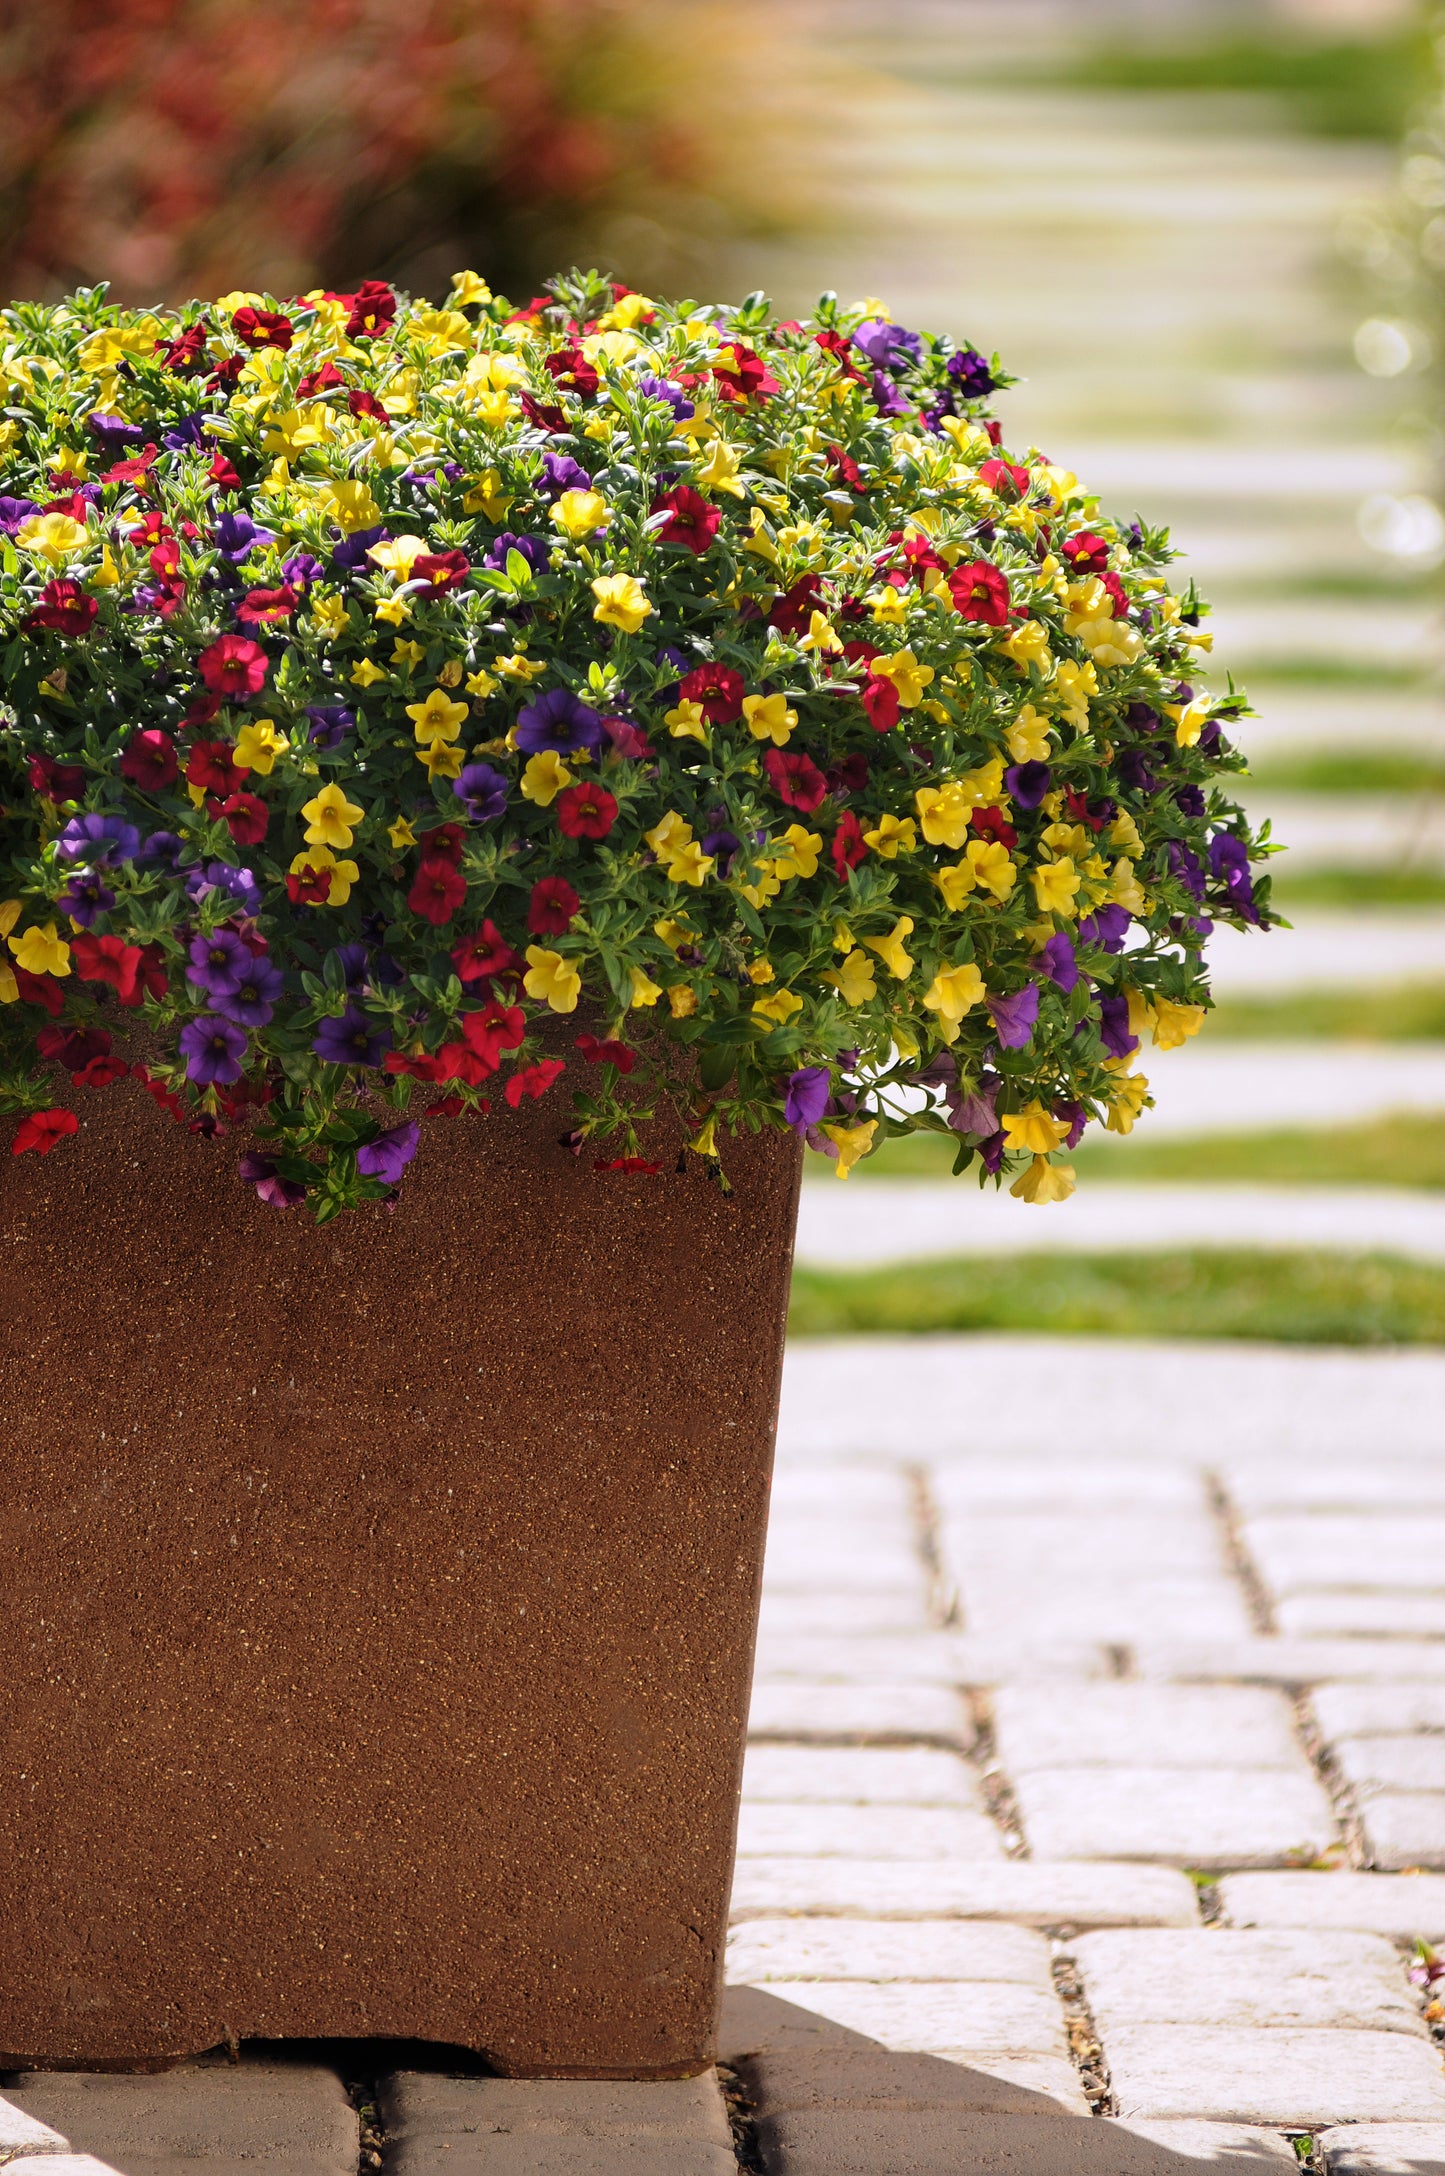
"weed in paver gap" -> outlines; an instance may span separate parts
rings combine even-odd
[[[373,2176],[373,2172],[383,2167],[385,2136],[381,2123],[376,2079],[346,2077],[343,2081],[345,2089],[357,2114],[359,2130],[358,2176]]]
[[[1433,2040],[1439,2045],[1445,2045],[1445,1961],[1431,1945],[1418,1936],[1407,1952],[1409,1959],[1408,1978],[1420,2001],[1421,2013]]]
[[[1184,1868],[1183,1873],[1196,1889],[1201,1921],[1208,1926],[1222,1923],[1223,1909],[1218,1873],[1192,1868]]]

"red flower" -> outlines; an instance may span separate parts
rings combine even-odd
[[[294,336],[294,325],[289,317],[247,304],[236,311],[231,320],[232,329],[245,345],[253,349],[269,346],[288,351]]]
[[[1000,627],[1006,625],[1010,610],[1010,593],[1007,579],[1000,569],[985,560],[956,567],[948,578],[947,585],[955,607],[965,620]]]
[[[839,445],[831,445],[825,450],[828,464],[840,482],[845,484],[856,493],[864,494],[868,488],[858,463]]]
[[[326,903],[330,896],[331,884],[331,869],[305,864],[299,871],[287,872],[286,883],[288,896],[292,903],[318,905]]]
[[[449,1095],[434,1100],[426,1106],[426,1115],[443,1115],[449,1117],[459,1116],[467,1108],[461,1096]],[[481,1108],[486,1109],[490,1106],[484,1100]]]
[[[166,534],[154,546],[149,553],[148,560],[151,570],[161,582],[169,582],[180,574],[179,540],[172,534]]]
[[[1098,577],[1100,583],[1112,601],[1114,617],[1120,619],[1126,618],[1129,607],[1129,599],[1120,577],[1115,571],[1105,569]]]
[[[609,717],[602,720],[603,727],[613,748],[618,756],[632,760],[652,761],[655,753],[645,734],[631,722],[619,717]]]
[[[866,382],[866,375],[854,359],[855,352],[852,341],[845,335],[835,330],[828,330],[814,336],[815,344],[832,356],[838,364],[841,374],[847,379],[861,383]]]
[[[153,1079],[144,1065],[138,1064],[132,1067],[132,1077],[140,1081],[146,1090],[160,1107],[166,1110],[179,1122],[186,1118],[185,1108],[179,1096],[161,1081]]]
[[[203,320],[186,328],[175,340],[161,343],[159,351],[164,367],[180,375],[192,375],[204,359],[208,324]]]
[[[467,1051],[489,1074],[497,1069],[503,1051],[518,1048],[525,1038],[525,1014],[520,1006],[504,1006],[493,998],[481,1011],[465,1015],[461,1023],[461,1031]]]
[[[204,686],[213,693],[223,697],[246,699],[260,690],[266,679],[268,662],[265,652],[257,643],[243,636],[224,634],[201,654],[197,662]]]
[[[527,929],[534,934],[560,934],[566,932],[580,905],[579,895],[564,878],[554,876],[541,878],[533,885],[527,913]]]
[[[1021,497],[1026,494],[1030,481],[1027,468],[995,457],[983,463],[979,471],[980,481],[1004,498]]]
[[[572,427],[563,409],[554,403],[540,403],[531,394],[524,392],[520,395],[521,406],[528,420],[534,427],[552,434],[568,434]]]
[[[614,1064],[621,1074],[630,1074],[636,1062],[636,1053],[622,1041],[610,1039],[600,1040],[588,1032],[575,1038],[576,1046],[581,1052],[585,1061],[590,1064]]]
[[[57,578],[46,582],[39,601],[23,622],[24,632],[52,630],[70,637],[79,637],[88,632],[96,619],[98,607],[95,599],[86,594],[77,581],[69,578]]]
[[[446,822],[422,834],[419,841],[422,858],[443,861],[455,867],[460,865],[466,838],[466,826],[455,822]]]
[[[849,871],[859,866],[866,857],[868,849],[863,839],[860,821],[852,810],[847,810],[842,815],[830,846],[830,857],[840,882],[846,882]]]
[[[159,791],[174,782],[178,774],[178,763],[175,745],[169,734],[155,728],[146,728],[133,733],[119,760],[118,768],[122,777],[144,790]]]
[[[252,792],[240,791],[231,794],[220,804],[218,813],[225,821],[233,839],[240,845],[258,845],[266,836],[269,820],[269,811],[264,801]]]
[[[719,725],[732,722],[741,716],[745,684],[742,673],[724,665],[712,663],[699,666],[684,676],[678,687],[678,699],[699,703],[708,722]]]
[[[241,488],[242,478],[229,458],[222,452],[218,451],[214,456],[208,471],[209,479],[221,489],[232,490]]]
[[[102,1088],[127,1075],[130,1069],[125,1062],[111,1055],[101,1055],[91,1059],[71,1076],[73,1085],[95,1088]]]
[[[813,612],[821,607],[822,589],[815,577],[805,576],[776,597],[768,615],[768,623],[784,635],[795,636],[806,632]]]
[[[600,382],[598,372],[577,347],[568,347],[544,357],[544,366],[555,383],[585,397],[597,393]]]
[[[506,943],[490,918],[483,921],[481,931],[463,939],[452,949],[451,958],[462,983],[500,976],[514,971],[518,965],[518,956]]]
[[[997,806],[975,809],[970,815],[969,826],[976,836],[982,840],[1001,843],[1011,852],[1018,842],[1018,834]]]
[[[504,1091],[505,1101],[514,1108],[518,1108],[524,1096],[536,1100],[545,1093],[566,1068],[563,1060],[544,1060],[514,1072],[507,1082]]]
[[[575,839],[603,840],[609,835],[618,815],[618,802],[611,792],[595,782],[584,782],[565,789],[558,797],[556,805],[559,826],[565,836]]]
[[[720,527],[721,512],[691,486],[680,485],[653,501],[653,514],[666,512],[670,519],[655,533],[661,541],[683,545],[699,556],[708,550]]]
[[[249,591],[236,607],[236,616],[243,624],[256,625],[279,622],[289,618],[299,601],[288,583],[274,589],[259,588]]]
[[[309,400],[323,392],[341,387],[345,382],[343,375],[332,360],[328,359],[305,374],[296,389],[298,399]]]
[[[136,482],[144,476],[156,459],[159,449],[155,443],[147,443],[139,454],[119,462],[103,472],[100,479],[101,483],[127,483]]]
[[[810,813],[822,803],[827,790],[825,777],[806,754],[771,748],[764,757],[764,769],[782,802],[804,813]]]
[[[53,1017],[58,1017],[63,1008],[64,999],[62,986],[52,976],[32,974],[17,964],[12,967],[21,1001],[40,1006]]]
[[[32,790],[37,794],[58,802],[76,798],[85,790],[86,772],[81,765],[61,765],[41,752],[27,755],[27,773]]]
[[[137,1005],[142,1001],[138,982],[147,959],[141,948],[128,944],[118,936],[79,932],[71,940],[72,957],[81,980],[103,982],[115,988],[122,1004]],[[166,987],[163,965],[161,971],[161,992]]]
[[[470,571],[470,562],[459,549],[450,549],[440,553],[419,555],[413,563],[410,578],[426,580],[436,592],[454,589],[462,585]]]
[[[893,682],[880,676],[870,675],[862,692],[862,701],[869,720],[877,732],[887,732],[897,724],[900,713],[898,692]]]
[[[860,752],[854,752],[838,759],[827,768],[826,776],[829,792],[839,798],[862,791],[866,788],[870,773],[869,760]]]
[[[187,782],[212,794],[224,797],[240,790],[242,774],[237,771],[230,744],[220,741],[197,741],[193,747],[187,761],[186,774]]]
[[[1065,801],[1068,813],[1073,821],[1085,825],[1097,835],[1114,812],[1113,803],[1107,803],[1097,812],[1091,812],[1087,794],[1074,789],[1065,789]]]
[[[396,316],[397,304],[395,295],[386,283],[369,279],[362,284],[351,299],[351,310],[345,326],[345,334],[348,339],[379,337],[390,329]]]
[[[595,1159],[594,1172],[610,1173],[658,1175],[663,1165],[637,1156],[625,1156],[612,1159]]]
[[[218,363],[206,381],[206,390],[214,392],[231,389],[239,382],[241,372],[244,367],[244,358],[238,355],[230,355]]]
[[[78,1120],[72,1112],[61,1108],[52,1108],[29,1114],[21,1122],[12,1141],[12,1154],[16,1155],[31,1150],[43,1155],[49,1153],[59,1140],[78,1131]]]
[[[738,340],[721,343],[718,361],[712,365],[712,374],[723,396],[736,404],[752,399],[763,400],[779,390],[779,383],[756,352]]]
[[[423,859],[407,897],[407,904],[412,911],[437,926],[450,920],[465,898],[467,887],[465,878],[451,862],[429,857]]]
[[[1095,532],[1085,530],[1064,540],[1060,551],[1075,575],[1101,573],[1107,568],[1109,547],[1106,541]]]
[[[113,1039],[105,1029],[53,1026],[40,1029],[35,1038],[37,1049],[42,1057],[63,1064],[68,1071],[78,1069],[93,1059],[108,1056],[112,1051]]]

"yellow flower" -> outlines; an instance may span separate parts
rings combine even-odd
[[[344,791],[333,782],[322,787],[315,797],[303,805],[301,813],[310,820],[303,835],[310,844],[325,844],[334,848],[347,848],[354,842],[354,827],[365,815],[363,807],[349,801]]]
[[[426,654],[425,646],[413,641],[397,639],[393,644],[392,663],[394,667],[412,670],[424,662]]]
[[[573,774],[556,751],[546,751],[533,755],[528,761],[520,778],[522,796],[542,808],[549,807],[560,792],[573,782]]]
[[[968,832],[969,819],[976,804],[967,790],[956,781],[948,781],[941,788],[923,787],[916,790],[915,798],[924,838],[930,844],[943,846],[955,851],[964,845]]]
[[[1187,1040],[1199,1032],[1206,1015],[1204,1006],[1176,1002],[1161,996],[1153,1001],[1153,1043],[1163,1051],[1179,1047]]]
[[[780,1025],[786,1025],[790,1018],[803,1009],[803,1000],[786,988],[773,991],[766,997],[755,1000],[751,1008],[752,1015],[774,1021]]]
[[[1025,621],[998,645],[1012,662],[1027,672],[1030,666],[1035,666],[1042,672],[1046,670],[1050,656],[1047,628],[1041,623],[1031,619]]]
[[[58,566],[68,557],[84,549],[89,537],[85,525],[64,514],[52,512],[47,514],[34,516],[24,522],[15,534],[15,541],[19,547]]]
[[[703,707],[698,701],[682,698],[674,708],[666,713],[664,721],[668,726],[672,737],[691,737],[706,745],[708,735]]]
[[[400,817],[387,828],[387,835],[393,849],[399,852],[416,844],[416,835],[409,821],[405,817]]]
[[[1069,1124],[1055,1119],[1039,1099],[1035,1098],[1020,1112],[1002,1115],[1000,1122],[1005,1134],[1005,1146],[1008,1151],[1022,1150],[1035,1155],[1046,1155],[1062,1144],[1070,1129]]]
[[[1016,764],[1046,760],[1050,752],[1048,721],[1039,714],[1031,704],[1024,704],[1005,736],[1010,755]]]
[[[912,932],[915,926],[911,917],[901,915],[890,934],[880,938],[865,938],[862,943],[880,959],[896,979],[903,981],[911,974],[915,962],[904,948],[904,941]]]
[[[877,993],[873,966],[859,947],[847,952],[838,971],[823,974],[822,980],[837,989],[845,1004],[855,1008],[873,999]]]
[[[716,1135],[717,1119],[716,1114],[711,1114],[706,1120],[688,1146],[691,1151],[700,1155],[717,1159]]]
[[[1114,1094],[1108,1105],[1105,1129],[1123,1135],[1129,1135],[1148,1098],[1149,1083],[1145,1075],[1130,1072],[1116,1079]]]
[[[770,962],[763,960],[757,960],[748,969],[748,979],[756,986],[765,986],[775,981],[775,971]]]
[[[1143,649],[1143,638],[1135,628],[1111,616],[1081,623],[1075,631],[1095,664],[1111,667],[1123,667],[1136,661]]]
[[[874,829],[863,833],[864,842],[884,859],[891,860],[900,852],[913,852],[918,842],[916,827],[912,818],[899,819],[890,814],[883,814]]]
[[[581,989],[581,976],[564,957],[552,949],[531,945],[526,949],[528,971],[524,978],[524,989],[529,996],[545,1000],[552,1010],[559,1013],[572,1013],[576,1008]]]
[[[552,521],[574,539],[581,538],[602,528],[607,522],[609,511],[607,501],[598,493],[588,490],[571,489],[562,493],[552,508]]]
[[[385,518],[365,481],[329,481],[327,486],[331,510],[340,527],[349,534],[359,530],[380,525]]]
[[[660,857],[666,877],[675,884],[685,883],[695,888],[700,887],[715,866],[715,857],[705,854],[699,842],[690,840]]]
[[[1001,903],[1009,898],[1017,878],[1017,870],[1003,842],[974,839],[968,843],[963,861],[938,870],[936,880],[950,910],[957,912],[966,896],[978,888],[984,889]]]
[[[1165,714],[1175,720],[1177,746],[1182,747],[1193,746],[1198,742],[1203,727],[1209,717],[1210,699],[1201,695],[1185,705],[1165,705]]]
[[[714,492],[723,492],[740,499],[746,497],[746,488],[739,479],[741,458],[725,440],[718,438],[710,446],[705,460],[697,466],[694,472],[694,481],[699,485]]]
[[[964,962],[951,967],[940,967],[923,999],[924,1006],[939,1015],[941,1033],[950,1045],[956,1040],[962,1018],[986,993],[981,975],[973,962]]]
[[[1148,912],[1148,900],[1137,880],[1132,861],[1126,857],[1121,857],[1114,866],[1109,887],[1109,899],[1133,914],[1142,916]]]
[[[781,878],[796,876],[806,879],[812,877],[816,872],[823,844],[822,835],[809,833],[802,825],[794,823],[783,835],[780,842],[788,851],[774,855],[772,864],[774,872]]]
[[[403,583],[410,580],[415,560],[429,552],[427,540],[413,534],[405,534],[397,538],[383,541],[369,547],[367,556],[379,566],[392,573]]]
[[[289,752],[289,742],[277,732],[272,719],[247,720],[241,728],[232,752],[232,759],[237,769],[255,771],[259,776],[272,773],[277,755]]]
[[[289,874],[300,874],[304,869],[329,870],[331,878],[330,890],[325,904],[334,908],[346,904],[352,887],[359,878],[359,866],[352,860],[338,860],[330,847],[323,843],[306,848],[294,858],[289,867]]]
[[[799,645],[801,650],[827,654],[840,653],[843,647],[842,641],[824,614],[814,609],[811,614],[808,633],[803,637]]]
[[[461,308],[489,302],[492,293],[486,281],[474,271],[463,270],[453,274],[449,299],[456,307]]]
[[[1037,906],[1041,913],[1058,913],[1071,918],[1075,911],[1075,898],[1082,881],[1071,859],[1065,857],[1059,860],[1040,864],[1031,874]]]
[[[635,633],[654,609],[640,581],[630,575],[620,573],[595,578],[590,585],[597,602],[593,614],[594,621],[616,627],[627,634]]]
[[[846,1179],[854,1165],[870,1152],[877,1125],[876,1119],[855,1125],[827,1124],[820,1130],[834,1142],[838,1152],[835,1164],[835,1175],[840,1179]]]
[[[500,654],[493,659],[494,670],[505,677],[521,680],[529,684],[545,675],[548,668],[545,660],[528,659],[520,650],[514,654]]]
[[[502,521],[513,503],[512,497],[502,492],[502,479],[497,469],[488,469],[479,476],[465,494],[462,504],[464,512],[469,514],[484,513],[493,523]]]
[[[644,837],[648,846],[661,859],[691,842],[693,834],[691,825],[677,811],[668,811]]]
[[[412,720],[417,741],[423,745],[455,741],[468,714],[468,704],[451,700],[441,688],[433,688],[423,701],[405,706],[406,715]]]
[[[743,698],[743,714],[752,737],[759,742],[770,740],[776,747],[784,747],[798,722],[798,713],[789,707],[783,694],[776,693],[769,695],[750,695]]]
[[[1081,730],[1087,726],[1089,713],[1089,699],[1099,693],[1097,674],[1091,661],[1081,665],[1072,660],[1065,659],[1058,662],[1051,690],[1062,707],[1066,721]]]
[[[873,597],[871,610],[873,619],[881,625],[902,626],[907,620],[907,598],[905,590],[889,587],[885,587]]]
[[[498,681],[485,670],[479,669],[466,675],[465,684],[468,693],[475,698],[483,699],[490,696],[495,690]]]
[[[1072,1165],[1052,1165],[1042,1156],[1035,1155],[1025,1172],[1010,1186],[1010,1195],[1030,1204],[1047,1204],[1068,1198],[1075,1191],[1075,1173]]]
[[[697,1012],[698,998],[696,990],[689,983],[680,983],[668,987],[666,993],[672,1018],[679,1020],[691,1017]]]
[[[871,660],[868,670],[871,676],[888,680],[895,687],[901,709],[908,710],[917,707],[925,690],[935,678],[934,668],[919,664],[910,648],[906,648],[890,655],[880,655]]]
[[[387,677],[385,671],[368,658],[362,658],[352,669],[349,677],[352,683],[365,689]]]
[[[11,900],[0,903],[0,937],[8,938],[23,910],[23,903],[18,900]]]
[[[459,776],[464,760],[464,753],[459,743],[437,740],[416,749],[417,759],[425,765],[430,781],[439,778],[454,779]]]
[[[675,954],[683,944],[692,944],[696,942],[698,933],[683,919],[664,917],[653,924],[654,934]]]
[[[37,975],[49,974],[59,978],[70,975],[70,946],[59,937],[54,920],[37,927],[31,927],[18,938],[12,935],[7,940],[20,968]]]
[[[313,596],[310,607],[310,614],[313,624],[320,633],[333,640],[338,638],[346,628],[348,621],[347,605],[344,599],[338,595],[324,597]]]
[[[663,993],[661,987],[639,968],[634,967],[630,970],[631,982],[630,1007],[643,1008],[655,1006]]]

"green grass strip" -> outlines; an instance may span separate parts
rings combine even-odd
[[[1210,1040],[1333,1040],[1352,1044],[1445,1039],[1445,983],[1418,982],[1339,991],[1311,990],[1260,998],[1225,1000],[1211,1011],[1203,1033]],[[1321,1062],[1336,1062],[1343,1054],[1323,1052]],[[1148,1071],[1148,1052],[1142,1062]]]
[[[1445,790],[1445,747],[1438,754],[1403,747],[1359,752],[1328,748],[1277,756],[1252,765],[1248,777],[1249,789],[1262,800],[1268,793],[1295,792],[1350,795],[1439,793]]]
[[[1297,910],[1320,908],[1357,910],[1445,905],[1445,871],[1425,867],[1359,868],[1322,867],[1292,871],[1287,862],[1274,864],[1272,903],[1287,918]],[[1288,845],[1287,826],[1280,843]]]
[[[1445,1343],[1445,1268],[1378,1255],[1350,1256],[1292,1251],[1256,1252],[1244,1249],[1083,1255],[1041,1254],[939,1261],[854,1271],[829,1271],[801,1265],[794,1272],[789,1328],[794,1337],[1017,1331],[1133,1337],[1240,1339],[1291,1343],[1371,1346]]]

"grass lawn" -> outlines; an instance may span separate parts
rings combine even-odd
[[[1345,991],[1309,990],[1263,998],[1225,1000],[1213,1009],[1203,1032],[1209,1040],[1334,1040],[1359,1043],[1445,1039],[1445,984],[1419,982]],[[1334,1054],[1322,1053],[1326,1062]]]
[[[1125,1336],[1241,1338],[1281,1342],[1381,1345],[1445,1343],[1445,1267],[1376,1256],[1220,1250],[1194,1250],[1151,1254],[1025,1255],[935,1262],[853,1271],[795,1268],[789,1325],[793,1337],[1009,1330]]]
[[[1069,1157],[1081,1181],[1368,1185],[1401,1185],[1431,1189],[1445,1188],[1445,1114],[1399,1113],[1354,1127],[1149,1137],[1147,1112],[1132,1137],[1087,1140]],[[940,1180],[950,1177],[955,1145],[934,1134],[921,1133],[886,1143],[854,1169],[848,1184],[864,1183],[873,1178]],[[806,1159],[808,1176],[838,1183],[823,1158]]]
[[[1247,788],[1262,801],[1268,793],[1295,792],[1354,795],[1439,793],[1445,790],[1445,746],[1437,756],[1408,748],[1352,751],[1328,747],[1265,760],[1251,766]]]
[[[1266,865],[1283,873],[1273,876],[1271,899],[1276,909],[1288,918],[1298,909],[1319,908],[1361,910],[1376,908],[1437,907],[1445,903],[1445,870],[1427,867],[1367,868],[1355,869],[1324,866],[1293,871],[1286,860]]]

